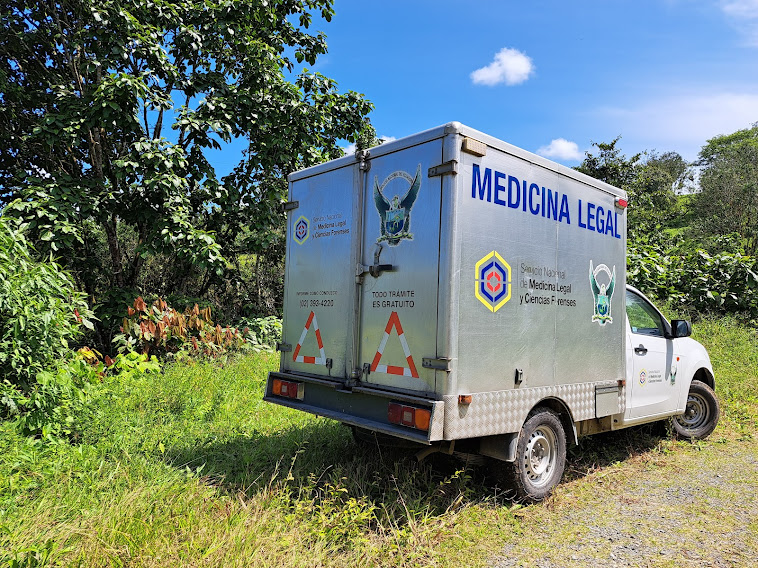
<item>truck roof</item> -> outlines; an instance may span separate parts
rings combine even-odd
[[[402,138],[368,149],[371,157],[377,157],[409,147],[421,144],[451,134],[457,134],[473,138],[501,151],[512,155],[538,166],[572,178],[580,182],[618,197],[626,198],[626,192],[621,189],[591,177],[587,175],[520,148],[458,122],[451,122]],[[310,167],[290,174],[288,180],[292,182],[355,163],[356,155],[348,155],[343,157]]]

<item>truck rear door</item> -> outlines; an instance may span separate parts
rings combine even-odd
[[[353,188],[360,184],[358,165],[346,159],[340,167],[313,173],[307,172],[290,183],[290,202],[292,209],[288,212],[287,251],[285,284],[283,342],[287,346],[282,356],[281,370],[343,378],[348,372],[348,346],[351,342],[355,292],[355,253],[359,239],[354,226],[358,199]]]
[[[423,357],[435,357],[437,346],[437,306],[440,246],[441,177],[428,177],[428,169],[442,162],[442,139],[437,139],[373,158],[364,182],[361,260],[363,271],[358,314],[358,361],[363,372],[362,381],[371,384],[431,393],[435,391],[435,371],[421,367]]]

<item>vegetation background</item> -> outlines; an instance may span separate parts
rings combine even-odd
[[[176,0],[30,3],[8,0],[0,10],[0,511],[0,561],[11,566],[80,565],[441,565],[486,562],[496,546],[511,546],[526,563],[553,557],[556,565],[598,563],[609,547],[567,548],[577,535],[556,529],[550,539],[539,528],[546,518],[559,525],[572,510],[611,516],[620,501],[633,508],[631,478],[647,480],[648,468],[679,473],[653,489],[673,492],[689,474],[686,460],[723,471],[730,483],[718,485],[707,512],[680,498],[696,522],[678,526],[681,538],[663,549],[646,533],[644,565],[677,565],[689,561],[714,510],[745,552],[756,556],[758,520],[745,495],[756,488],[758,397],[758,124],[705,141],[696,163],[688,163],[676,153],[652,150],[628,158],[618,148],[618,140],[596,143],[577,169],[629,192],[627,280],[660,301],[672,315],[689,317],[712,355],[725,418],[711,441],[694,446],[668,441],[652,430],[637,430],[580,446],[571,457],[569,480],[544,507],[525,509],[513,503],[486,471],[451,461],[415,464],[404,453],[357,446],[338,424],[261,404],[264,375],[277,364],[271,349],[279,337],[283,270],[286,175],[343,153],[337,143],[346,139],[362,149],[379,143],[369,120],[372,104],[356,91],[340,92],[333,81],[315,72],[292,76],[294,62],[313,64],[326,50],[324,35],[308,31],[314,13],[330,19],[332,0],[271,0],[267,2]],[[218,177],[207,156],[234,138],[249,144],[240,164],[227,176]],[[750,565],[721,540],[704,561]],[[599,504],[593,490],[599,486],[607,499]]]

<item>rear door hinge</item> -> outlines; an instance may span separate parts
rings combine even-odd
[[[283,212],[285,212],[296,209],[299,207],[299,201],[287,201],[289,202],[282,203],[281,208]]]
[[[428,173],[428,177],[433,177],[445,175],[450,174],[458,174],[458,167],[457,169],[458,162],[455,160],[451,160],[442,164],[429,168]]]
[[[293,349],[292,348],[291,344],[287,343],[277,343],[276,346],[276,350],[282,352],[289,352]]]
[[[451,363],[451,359],[446,357],[434,358],[428,357],[430,358],[424,357],[422,360],[422,367],[430,369],[439,370],[447,372],[452,372]]]
[[[370,154],[369,150],[358,150],[355,155],[359,163],[359,170],[363,172],[367,172],[371,169]]]

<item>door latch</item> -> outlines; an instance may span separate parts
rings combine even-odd
[[[367,272],[372,276],[376,278],[383,272],[395,271],[397,267],[390,264],[380,264],[380,257],[383,247],[382,243],[378,243],[374,255],[374,264],[369,266],[358,264],[355,276],[360,277]]]
[[[648,351],[648,349],[641,344],[639,346],[634,348],[634,352],[639,355],[645,355]]]
[[[389,264],[375,264],[369,267],[369,272],[372,276],[377,277],[383,272],[388,271],[393,271],[394,269],[393,265]]]
[[[383,245],[381,243],[377,243],[377,247],[374,253],[374,264],[369,268],[369,272],[372,276],[377,277],[384,271],[392,271],[396,268],[391,264],[380,264],[380,256],[383,249]]]

